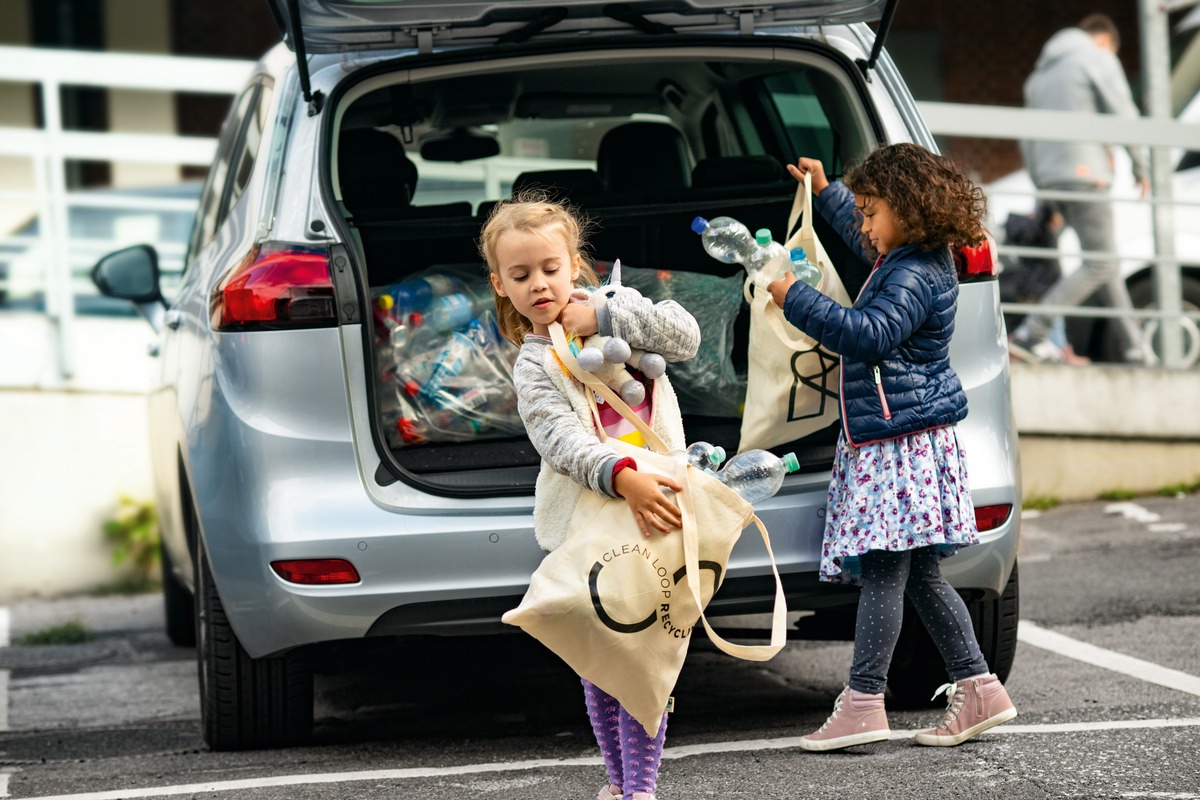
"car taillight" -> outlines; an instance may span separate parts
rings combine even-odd
[[[292,583],[307,585],[329,585],[358,583],[361,577],[351,563],[343,559],[306,559],[302,560],[284,560],[271,562],[271,567],[281,578]]]
[[[979,507],[975,508],[975,514],[978,531],[982,532],[994,529],[1004,524],[1011,515],[1012,505],[1000,505]]]
[[[984,241],[977,246],[971,247],[963,247],[954,253],[954,258],[960,282],[973,282],[994,279],[998,273],[998,259],[994,240],[989,233]]]
[[[332,280],[329,270],[328,254],[324,249],[284,243],[265,243],[254,248],[220,281],[210,297],[210,321],[216,331],[268,330],[323,327],[337,324]]]

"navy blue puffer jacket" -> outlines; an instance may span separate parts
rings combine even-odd
[[[954,423],[966,417],[968,403],[959,378],[949,364],[949,345],[954,329],[958,290],[957,274],[948,247],[926,252],[909,243],[892,250],[877,264],[851,308],[846,308],[800,281],[791,286],[783,309],[789,322],[842,357],[841,386],[841,411],[845,436],[854,447]],[[864,255],[851,191],[836,181],[814,198],[814,205],[856,252]]]

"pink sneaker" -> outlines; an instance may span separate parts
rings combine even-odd
[[[596,800],[621,800],[623,796],[622,788],[611,784],[603,787],[598,794]]]
[[[941,724],[936,728],[918,732],[914,737],[916,744],[931,746],[955,746],[991,728],[1013,719],[1018,714],[1003,685],[995,674],[988,675],[943,685],[934,696],[945,691],[947,695],[947,707]]]
[[[802,749],[810,751],[828,751],[890,739],[890,730],[884,706],[884,695],[862,693],[847,687],[836,698],[833,712],[818,730],[801,738],[799,744]]]

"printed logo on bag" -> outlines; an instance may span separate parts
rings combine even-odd
[[[672,619],[672,606],[680,582],[686,576],[686,567],[681,565],[673,571],[662,563],[647,546],[636,544],[627,544],[606,552],[592,565],[588,581],[593,609],[602,624],[618,633],[637,633],[658,625],[667,636],[678,639],[687,638],[691,634],[693,621],[686,627],[679,627]],[[647,568],[654,577],[654,591],[642,591],[630,596],[617,598],[609,596],[601,597],[601,573],[606,570],[621,572],[627,586],[634,582],[633,571],[637,570],[636,585],[643,586],[652,585],[644,578]],[[699,569],[713,572],[715,586],[719,585],[723,565],[713,561],[699,560]],[[630,618],[633,622],[622,622]]]
[[[828,353],[818,346],[809,349],[798,351],[791,356],[791,368],[793,381],[789,397],[787,422],[820,417],[826,413],[826,403],[837,401],[836,371],[839,364],[839,357]],[[815,364],[801,364],[801,358],[814,353],[817,357]],[[810,392],[815,392],[820,401],[812,404]],[[805,370],[804,375],[800,372],[802,365]]]

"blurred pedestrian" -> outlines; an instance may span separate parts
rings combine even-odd
[[[1117,27],[1106,14],[1090,14],[1076,26],[1058,31],[1046,42],[1023,88],[1026,108],[1107,113],[1130,117],[1140,116],[1118,56],[1120,39]],[[1076,232],[1083,252],[1110,254],[1116,252],[1113,211],[1108,199],[1114,177],[1113,154],[1110,145],[1088,141],[1051,142],[1023,141],[1020,148],[1034,184],[1038,190],[1065,191],[1093,195],[1075,200],[1053,200],[1046,203]],[[1041,298],[1042,305],[1079,306],[1100,287],[1105,290],[1109,305],[1118,308],[1133,308],[1128,290],[1119,272],[1119,261],[1111,255],[1087,255],[1079,269],[1058,279]],[[1052,313],[1030,314],[1010,338],[1010,351],[1015,357],[1028,362],[1065,362],[1062,350],[1047,339],[1055,319]],[[1132,319],[1122,318],[1117,326],[1124,342],[1125,360],[1145,363],[1139,326]],[[1128,146],[1134,177],[1145,197],[1149,190],[1147,162],[1143,147]]]
[[[1011,275],[1012,295],[1009,299],[1022,304],[1036,304],[1062,276],[1060,260],[1056,255],[1022,255],[1003,259],[1005,272]],[[1005,244],[1048,250],[1057,250],[1059,237],[1065,225],[1064,216],[1049,204],[1039,202],[1032,213],[1010,213],[1005,223]],[[1048,340],[1061,350],[1062,362],[1070,364],[1088,364],[1090,359],[1075,352],[1073,346],[1067,339],[1063,316],[1055,316],[1053,325],[1048,334]]]

